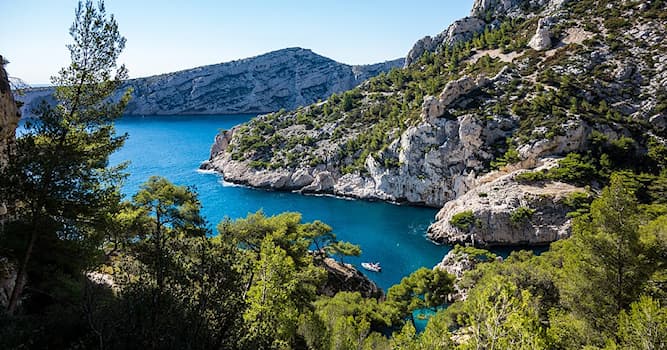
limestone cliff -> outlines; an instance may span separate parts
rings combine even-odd
[[[402,59],[372,65],[358,66],[346,65],[316,54],[309,50],[300,48],[289,48],[246,59],[200,67],[167,74],[129,80],[120,87],[114,98],[119,98],[126,89],[133,88],[132,98],[124,113],[131,115],[210,114],[260,113],[294,108],[316,102],[333,94],[353,88],[364,80],[402,65]],[[48,88],[27,89],[24,96],[19,97],[25,104],[24,113],[29,112],[43,100],[51,101],[52,90]]]
[[[0,168],[4,167],[7,163],[9,156],[15,142],[15,133],[20,117],[16,104],[13,98],[7,73],[4,68],[5,62],[0,54]],[[16,276],[16,271],[15,264],[7,258],[0,256],[0,308],[6,308],[11,292],[14,288]],[[0,231],[5,223],[8,214],[7,205],[4,198],[0,198]]]
[[[565,203],[566,198],[576,192],[585,193],[585,189],[563,183],[550,181],[537,184],[523,184],[516,181],[514,177],[527,171],[522,169],[505,174],[492,173],[478,180],[478,185],[457,199],[447,202],[437,215],[436,220],[428,229],[428,237],[436,242],[448,244],[469,244],[477,246],[542,245],[570,236],[570,218],[566,215],[571,209]],[[465,213],[470,214],[470,221],[456,225],[455,217]],[[538,167],[535,171],[541,171],[543,167]],[[545,166],[550,167],[556,165],[552,163]]]
[[[6,164],[7,158],[15,139],[15,132],[20,116],[12,94],[7,73],[4,68],[4,59],[0,55],[0,166]]]
[[[204,167],[220,171],[227,181],[274,189],[319,192],[366,199],[375,199],[446,208],[430,231],[432,238],[446,242],[463,242],[483,245],[544,244],[569,234],[562,197],[578,189],[556,182],[534,187],[516,183],[511,172],[537,167],[545,157],[588,152],[595,141],[598,148],[626,144],[627,159],[644,159],[650,144],[665,144],[666,117],[667,51],[664,16],[667,6],[664,2],[649,5],[625,0],[620,8],[606,0],[477,0],[470,17],[456,22],[439,36],[420,40],[409,54],[406,67],[372,79],[347,92],[303,108],[264,115],[220,134]],[[448,226],[450,215],[470,210],[479,216],[481,224],[464,233]],[[511,212],[519,208],[537,213],[523,225],[509,222]],[[505,170],[508,175],[489,184],[483,178],[497,169]],[[478,200],[483,191],[489,204]]]

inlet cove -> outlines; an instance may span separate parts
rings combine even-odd
[[[369,277],[385,290],[420,267],[431,268],[439,263],[449,250],[450,246],[438,246],[427,240],[426,231],[437,213],[436,209],[402,206],[380,202],[374,202],[255,189],[224,182],[219,174],[198,170],[201,163],[208,159],[211,145],[220,129],[229,129],[251,119],[254,115],[213,115],[207,116],[175,115],[170,116],[126,116],[116,122],[118,132],[130,135],[124,147],[110,157],[113,164],[130,161],[127,171],[130,175],[123,188],[123,192],[129,196],[137,192],[141,184],[153,174],[159,174],[180,185],[193,186],[199,194],[203,207],[203,213],[213,229],[225,217],[236,219],[261,210],[267,215],[274,215],[288,211],[301,213],[305,222],[319,220],[331,226],[339,239],[359,245],[362,250],[361,256],[345,258],[344,262],[353,264],[361,270],[361,261],[379,261],[382,266],[382,273],[368,273]]]
[[[62,1],[8,2],[0,14],[3,47],[0,58],[0,349],[439,350],[606,350],[667,349],[667,4],[667,0],[482,0],[383,2],[382,6],[366,1],[303,2],[258,0],[235,3],[206,0],[155,5],[144,1],[80,0],[64,17]],[[53,49],[74,14],[65,51]]]

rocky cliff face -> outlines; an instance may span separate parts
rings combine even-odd
[[[427,52],[437,53],[448,47],[471,40],[476,35],[487,29],[493,29],[499,27],[501,18],[531,17],[540,12],[549,13],[560,9],[567,0],[475,0],[470,16],[456,21],[443,31],[434,37],[427,36],[417,41],[405,58],[405,67],[409,66]],[[548,33],[544,30],[533,40],[542,40],[539,44],[534,44],[544,48]]]
[[[478,185],[455,200],[447,202],[437,215],[436,220],[428,229],[428,237],[437,242],[447,244],[466,244],[478,246],[543,245],[570,236],[570,218],[566,215],[571,209],[565,203],[566,198],[574,193],[586,193],[585,189],[564,183],[548,181],[536,184],[523,184],[516,181],[514,177],[527,171],[522,169],[505,174],[492,173],[478,180]],[[459,224],[453,219],[458,215],[469,215],[470,219]],[[552,160],[534,170],[537,171],[557,165]]]
[[[487,25],[482,19],[475,17],[467,17],[462,19],[458,20],[453,23],[446,29],[435,37],[427,36],[417,41],[407,55],[405,61],[405,67],[410,65],[421,57],[426,52],[438,52],[449,46],[472,39],[472,37],[485,29]]]
[[[620,7],[608,0],[563,1],[559,0],[476,0],[470,17],[457,22],[439,36],[420,40],[407,57],[407,67],[372,79],[355,89],[308,107],[262,116],[218,136],[209,160],[202,167],[219,170],[228,181],[273,189],[331,193],[344,196],[444,207],[429,233],[434,240],[484,245],[543,244],[568,235],[567,209],[562,204],[562,198],[580,189],[557,182],[532,187],[514,182],[515,171],[535,168],[547,157],[589,152],[592,140],[603,140],[609,145],[630,142],[628,157],[642,158],[651,143],[665,145],[667,62],[665,35],[667,3],[661,2],[649,5],[625,0]],[[472,211],[480,224],[465,232],[448,223],[460,211]],[[520,208],[534,214],[523,223],[512,222],[511,213]]]
[[[10,153],[15,142],[15,133],[20,117],[16,104],[13,98],[7,73],[4,68],[5,61],[0,54],[0,168],[4,167],[7,163]],[[7,258],[0,256],[0,307],[4,308],[8,304],[10,293],[14,289],[16,274],[15,264]],[[4,225],[7,218],[7,204],[4,198],[0,198],[0,225]]]
[[[515,17],[521,17],[542,12],[552,12],[561,8],[568,0],[475,0],[471,13],[471,17],[484,18]]]
[[[268,53],[255,57],[150,77],[129,80],[120,87],[114,98],[119,98],[126,89],[133,88],[132,98],[125,112],[130,115],[210,114],[260,113],[294,108],[316,102],[321,99],[325,99],[332,94],[351,89],[363,81],[380,73],[402,66],[402,59],[364,66],[352,66],[340,63],[301,48],[291,48]],[[45,99],[51,103],[52,90],[47,88],[28,90],[20,99],[25,102],[24,113],[30,111]]]
[[[4,68],[4,59],[0,55],[0,166],[6,164],[7,158],[15,139],[15,132],[20,116],[12,94],[7,73]]]

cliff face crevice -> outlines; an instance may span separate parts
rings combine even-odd
[[[155,76],[128,80],[117,91],[112,98],[117,99],[130,87],[133,91],[131,100],[124,112],[129,115],[215,114],[263,113],[285,109],[291,109],[313,103],[337,93],[351,89],[369,78],[403,65],[402,59],[370,65],[356,66],[346,65],[316,54],[309,50],[298,48],[291,48],[272,52],[255,57]],[[43,100],[52,103],[52,88],[27,89],[19,99],[25,102],[24,114],[27,114]]]

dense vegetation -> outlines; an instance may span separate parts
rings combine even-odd
[[[174,185],[160,177],[151,177],[131,199],[123,201],[118,191],[123,167],[108,167],[108,155],[122,146],[124,137],[115,135],[112,120],[120,114],[127,100],[114,104],[103,102],[125,75],[123,67],[116,69],[115,60],[125,44],[112,17],[108,18],[101,3],[97,8],[88,0],[78,9],[73,30],[72,65],[60,72],[57,109],[42,108],[39,119],[27,125],[8,166],[0,170],[0,195],[12,202],[13,221],[4,226],[0,240],[0,253],[18,264],[5,311],[0,312],[0,348],[297,349],[659,349],[667,348],[667,208],[665,201],[665,148],[655,144],[648,153],[648,162],[635,166],[629,154],[616,152],[630,147],[627,141],[599,141],[600,149],[593,147],[590,154],[571,154],[548,173],[528,173],[524,181],[539,181],[551,177],[575,182],[604,178],[607,185],[594,200],[584,193],[566,199],[575,214],[572,237],[553,244],[549,250],[538,257],[527,251],[514,252],[503,262],[485,250],[456,246],[454,253],[471,256],[479,263],[458,280],[441,269],[419,269],[388,290],[385,299],[363,298],[359,292],[340,292],[330,297],[317,293],[327,274],[318,262],[323,251],[339,257],[359,254],[359,248],[338,240],[327,225],[321,222],[303,223],[297,212],[268,217],[259,212],[240,220],[222,220],[214,237],[200,213],[201,205],[193,189]],[[351,112],[359,101],[358,90],[334,97],[342,108],[327,113]],[[488,32],[474,39],[510,50],[513,44]],[[435,312],[424,331],[417,334],[413,318],[428,309]],[[466,229],[477,222],[470,211],[454,217],[453,224]],[[369,153],[382,148],[383,139],[358,137]],[[527,207],[510,214],[518,225],[535,213]],[[413,78],[399,77],[406,71],[396,71],[370,84],[399,78],[408,86]],[[468,48],[459,47],[441,57],[455,57]],[[409,124],[409,113],[397,112],[396,117]],[[455,292],[467,295],[464,300],[449,300]],[[653,172],[646,174],[639,172],[646,167]],[[427,54],[422,60],[436,59]]]

